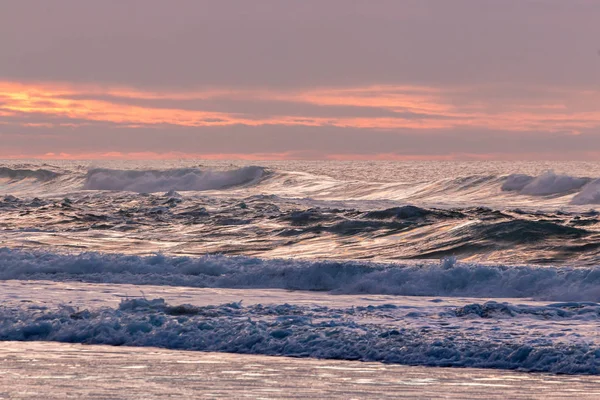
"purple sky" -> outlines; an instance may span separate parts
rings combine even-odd
[[[281,158],[505,158],[597,159],[600,151],[600,1],[594,0],[268,0],[99,0],[2,0],[0,4],[0,157],[59,155],[67,157],[160,157],[206,155],[218,157]]]

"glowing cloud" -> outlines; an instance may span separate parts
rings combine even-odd
[[[270,125],[315,127],[324,126],[365,129],[386,129],[441,130],[465,127],[512,131],[524,131],[541,130],[549,132],[570,132],[576,135],[582,129],[600,127],[600,113],[585,104],[600,103],[600,95],[592,91],[558,93],[550,89],[535,89],[545,95],[525,103],[509,98],[504,101],[494,99],[493,88],[483,88],[485,95],[480,97],[481,87],[437,89],[430,87],[381,85],[351,88],[319,88],[310,90],[284,91],[249,89],[211,89],[203,91],[175,92],[156,92],[120,87],[109,88],[41,83],[0,82],[0,116],[7,118],[4,122],[46,128],[55,124],[77,124],[107,122],[131,128],[162,125],[189,127],[229,126],[234,125],[257,126]],[[306,115],[290,115],[270,109],[269,105],[285,104],[310,105],[320,110],[316,115],[307,110]],[[226,102],[235,102],[239,105],[266,103],[264,112],[240,111],[232,112]],[[380,111],[384,115],[360,116],[359,110]],[[352,107],[356,112],[356,116],[350,111],[340,112],[338,107]]]

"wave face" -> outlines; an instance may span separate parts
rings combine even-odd
[[[126,170],[92,169],[87,174],[83,189],[90,190],[103,190],[122,191],[145,192],[149,193],[174,190],[185,191],[194,191],[217,190],[253,183],[262,178],[265,174],[264,168],[251,166],[227,171],[203,170],[188,168],[168,170]]]
[[[77,255],[65,255],[43,252],[28,252],[0,249],[0,279],[67,281],[71,280],[98,283],[116,283],[223,288],[262,288],[319,291],[328,291],[340,294],[382,294],[416,296],[446,296],[516,298],[528,298],[557,301],[600,301],[600,267],[581,268],[561,267],[505,266],[458,263],[452,259],[446,259],[438,264],[382,264],[354,261],[309,261],[274,259],[270,260],[250,257],[203,256],[199,258],[155,256],[144,257],[90,253]]]
[[[0,167],[0,179],[7,179],[11,181],[17,181],[27,179],[31,179],[43,182],[51,180],[56,178],[60,175],[57,173],[49,170],[41,169],[16,169],[5,167]]]
[[[54,195],[59,192],[74,185],[77,186],[81,182],[76,171],[64,171],[57,168],[48,168],[30,164],[3,166],[0,163],[0,194],[11,195],[20,195],[25,194],[29,196],[33,196]]]

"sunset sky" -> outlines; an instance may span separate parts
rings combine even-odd
[[[0,9],[0,158],[183,158],[187,157],[265,159],[596,159],[600,158],[600,0],[171,0],[1,0]]]

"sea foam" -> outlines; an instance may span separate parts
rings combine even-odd
[[[35,305],[26,305],[11,308],[0,306],[0,340],[23,341],[52,341],[74,343],[161,347],[174,349],[370,361],[416,365],[495,368],[575,374],[596,374],[600,371],[599,359],[600,349],[593,343],[566,337],[554,328],[544,340],[523,333],[529,332],[526,324],[539,325],[540,321],[549,318],[559,318],[565,323],[580,323],[579,313],[597,319],[598,305],[574,304],[556,305],[524,311],[520,307],[500,303],[472,304],[456,309],[450,308],[432,316],[407,313],[402,307],[387,305],[335,309],[324,306],[305,306],[285,304],[243,306],[240,302],[200,307],[187,304],[171,306],[161,299],[132,299],[123,301],[118,308],[78,309],[68,306],[53,308]],[[494,326],[489,330],[485,324],[477,330],[472,329],[472,322],[491,317],[488,313],[496,314]],[[498,318],[510,318],[507,324]],[[503,329],[510,329],[511,334],[506,334]]]
[[[311,261],[279,259],[264,259],[242,256],[231,257],[215,255],[199,257],[169,257],[161,255],[145,257],[115,254],[88,253],[69,255],[38,251],[34,252],[0,249],[0,279],[18,279],[64,281],[73,280],[90,282],[232,288],[271,288],[316,291],[326,291],[343,294],[390,294],[394,295],[534,298],[543,300],[566,301],[600,301],[600,267],[583,267],[579,268],[491,265],[460,263],[452,259],[445,259],[442,263],[402,264],[380,264],[357,261]]]

